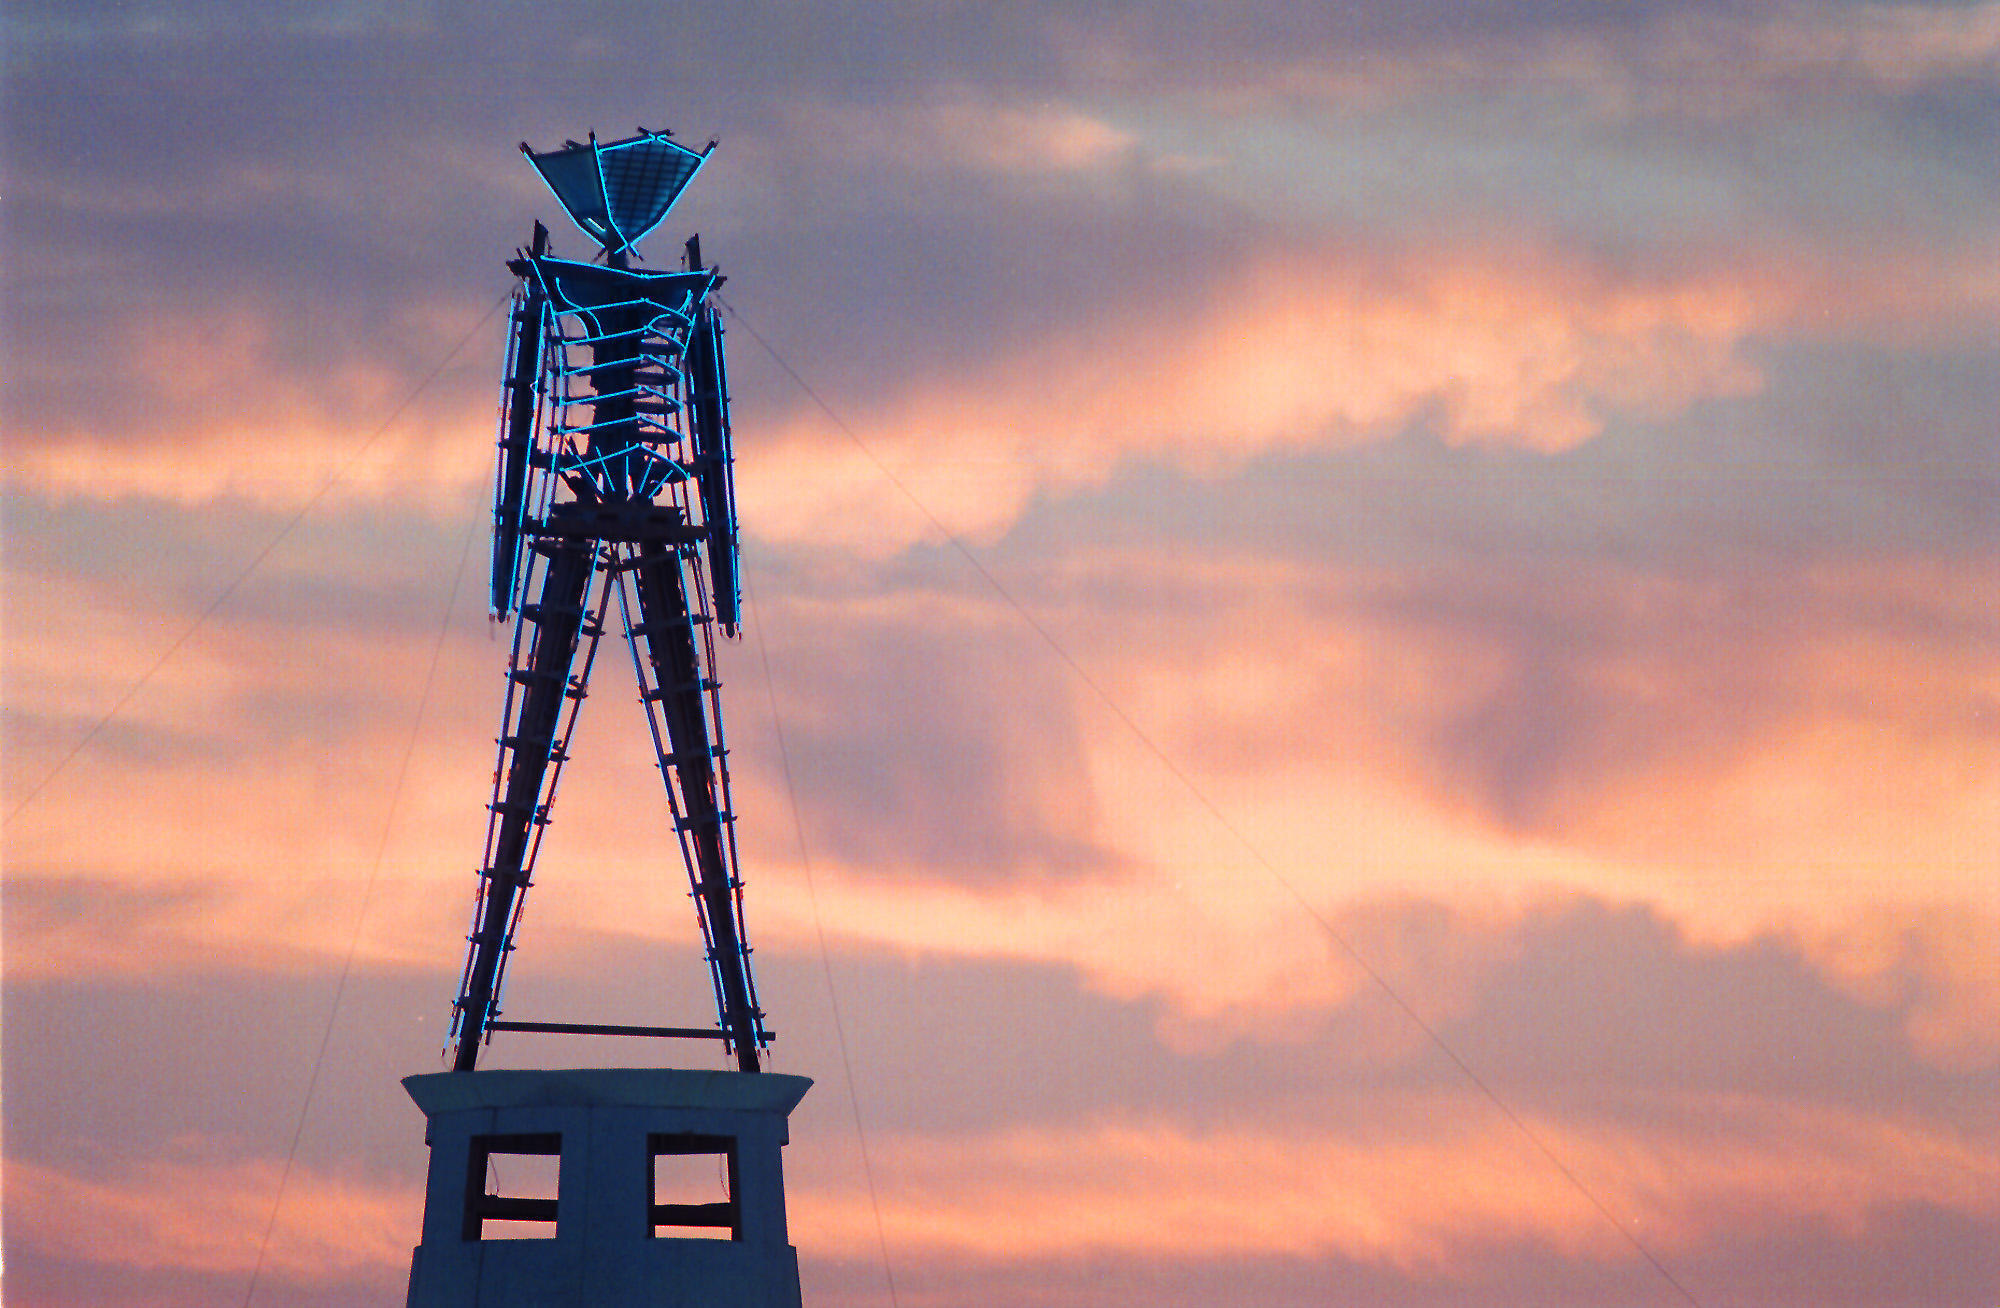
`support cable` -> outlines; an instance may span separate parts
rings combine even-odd
[[[295,531],[310,512],[336,487],[412,404],[441,375],[501,307],[511,301],[511,291],[487,310],[409,393],[389,413],[359,448],[327,477],[283,526],[187,625],[158,657],[9,811],[6,819],[10,824],[111,724],[180,650]]]
[[[331,1038],[351,975],[359,942],[392,833],[426,711],[429,707],[442,650],[481,519],[475,507],[435,638],[411,725],[392,786],[381,832],[337,980],[332,1001],[313,1062],[296,1123],[242,1303],[243,1308],[249,1308],[256,1291],[330,1045]]]
[[[782,370],[995,593],[1035,633],[1077,680],[1087,687],[1196,802],[1306,914],[1332,944],[1377,987],[1535,1149],[1682,1299],[1695,1308],[1702,1308],[1698,1299],[1491,1085],[1298,888],[1221,809],[1041,622],[1010,592],[976,554],[916,494],[749,321],[729,301],[713,297]]]
[[[811,859],[808,850],[788,746],[776,698],[773,675],[760,619],[747,622],[754,632],[767,695],[794,832],[808,893],[823,977],[827,993],[877,1237],[883,1271],[892,1308],[901,1308],[891,1263],[873,1166],[858,1101],[848,1040],[830,964],[830,958]],[[742,569],[745,608],[752,604],[748,566]]]

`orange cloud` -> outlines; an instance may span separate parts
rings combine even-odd
[[[1777,647],[1757,650],[1664,580],[1641,607],[1665,622],[1584,646],[1576,674],[1610,687],[1617,750],[1555,759],[1544,806],[1510,817],[1481,788],[1480,774],[1425,752],[1439,725],[1507,691],[1506,650],[1450,625],[1432,630],[1409,609],[1371,605],[1379,578],[1320,569],[1310,576],[1210,555],[1177,581],[1206,616],[1202,642],[1133,640],[1127,613],[1079,608],[1049,617],[1093,675],[1294,888],[1439,1020],[1464,1011],[1520,923],[1567,898],[1649,906],[1701,947],[1732,947],[1775,932],[1866,1003],[1903,1009],[1924,1055],[1953,1066],[1986,1056],[2000,985],[1979,946],[2000,921],[1989,875],[2000,806],[1976,716],[1983,661],[1964,646],[1916,643],[1908,633],[1953,622],[1844,626],[1847,607],[1977,606],[1971,579],[1874,571],[1826,580],[1832,639],[1803,617]],[[252,967],[294,971],[346,955],[430,637],[327,629],[303,643],[267,618],[212,627],[135,710],[160,741],[157,755],[98,749],[10,830],[10,972],[21,977]],[[1005,868],[926,876],[921,866],[886,874],[866,845],[843,854],[805,814],[820,895],[808,897],[769,743],[737,756],[738,811],[764,816],[743,829],[754,941],[771,950],[813,951],[821,927],[847,951],[1006,960],[1073,968],[1096,990],[1122,1000],[1161,999],[1169,1039],[1192,1048],[1293,1029],[1348,1002],[1361,980],[1292,897],[1118,719],[1073,683],[1055,696],[1050,722],[1074,721],[1075,748],[1051,771],[1030,751],[1000,752],[990,787],[957,798],[1030,815],[1064,840],[1106,851],[1093,866],[1024,878]],[[540,966],[587,958],[592,931],[638,934],[691,948],[672,837],[619,649],[607,649],[523,928]],[[357,947],[363,966],[447,963],[471,911],[504,645],[452,640]],[[938,595],[897,593],[845,606],[840,622],[993,634],[990,605]],[[816,604],[778,598],[757,610],[783,670],[789,643],[829,658]],[[744,647],[728,651],[738,751],[768,729],[761,674]],[[103,683],[86,665],[73,676],[52,642],[23,663],[86,711]],[[328,683],[385,689],[280,727],[254,706],[308,703]],[[801,703],[780,683],[796,749],[803,714],[880,709],[825,696]],[[893,847],[916,809],[890,799],[867,816]],[[1076,559],[1145,594],[1148,562]],[[1741,679],[1762,665],[1784,694],[1752,713]],[[869,728],[842,718],[814,726],[835,740]],[[1703,630],[1728,638],[1707,652],[1688,643]],[[1072,800],[1051,808],[1039,798],[1048,783]],[[951,694],[1009,694],[973,680]]]
[[[1752,45],[1776,75],[1847,78],[1899,92],[1946,79],[2000,74],[2000,5],[1987,0],[1967,5],[1886,4],[1860,5],[1824,12],[1796,9],[1752,28]]]
[[[1207,476],[1223,473],[1261,453],[1355,443],[1389,435],[1423,415],[1433,416],[1447,440],[1558,451],[1596,436],[1608,411],[1671,414],[1698,398],[1744,394],[1760,381],[1737,351],[1744,338],[1787,312],[1783,291],[1742,275],[1626,283],[1532,256],[1485,260],[1430,250],[1390,279],[1334,253],[1263,260],[1215,289],[1053,335],[975,375],[916,384],[873,409],[845,415],[872,451],[872,458],[810,414],[743,444],[744,518],[766,539],[825,542],[873,557],[924,537],[932,527],[878,471],[876,458],[951,531],[984,538],[1003,533],[1034,494],[1100,483],[1125,458],[1157,458]]]
[[[1225,284],[1053,333],[969,376],[909,379],[873,410],[848,414],[881,459],[954,530],[983,535],[1004,530],[1036,491],[1095,484],[1126,457],[1160,457],[1202,472],[1229,469],[1260,452],[1371,440],[1429,412],[1450,441],[1560,450],[1592,437],[1609,409],[1669,413],[1702,396],[1741,394],[1759,383],[1736,346],[1782,310],[1783,295],[1755,274],[1624,282],[1537,255],[1419,250],[1386,279],[1337,250],[1265,257]],[[411,485],[425,487],[424,503],[472,503],[491,469],[490,392],[477,382],[497,353],[497,319],[436,389],[453,397],[451,412],[433,417],[434,396],[375,436],[413,378],[369,351],[330,352],[311,373],[286,360],[280,311],[244,304],[124,323],[144,411],[110,431],[68,417],[10,443],[12,484],[41,497],[298,506],[334,478],[333,502],[407,501]],[[872,551],[899,548],[927,529],[875,467],[815,416],[745,434],[740,444],[745,521],[770,540],[821,539]],[[464,313],[417,305],[387,330],[420,357],[438,354]]]
[[[330,331],[303,336],[297,307],[242,301],[177,308],[167,304],[112,322],[105,350],[125,363],[116,387],[107,386],[93,404],[50,408],[8,434],[7,485],[53,502],[157,500],[181,507],[230,503],[247,510],[295,508],[324,491],[333,504],[406,501],[421,486],[423,505],[471,503],[473,489],[490,477],[496,383],[471,380],[492,373],[506,327],[497,301],[471,311],[454,304],[406,303],[367,341],[343,340]],[[426,383],[425,373],[442,363],[448,372]],[[475,338],[449,353],[470,328]]]
[[[1086,323],[1055,327],[973,371],[896,379],[878,402],[843,414],[872,451],[866,455],[810,407],[769,426],[744,413],[739,482],[748,529],[768,541],[815,541],[875,558],[935,531],[883,467],[950,530],[983,539],[1004,533],[1036,495],[1100,484],[1126,459],[1162,460],[1199,475],[1220,476],[1262,453],[1363,443],[1427,421],[1448,441],[1558,452],[1594,438],[1613,413],[1667,418],[1700,399],[1748,395],[1763,384],[1742,345],[1776,329],[1935,329],[1939,321],[1989,320],[2000,306],[2000,279],[1983,249],[1940,258],[1884,256],[1859,275],[1846,257],[1766,256],[1701,273],[1616,274],[1533,248],[1368,250],[1335,246],[1263,253],[1225,281],[1202,269],[1184,296],[1134,303]],[[411,487],[424,488],[418,508],[481,503],[491,467],[490,381],[502,325],[495,315],[408,413],[391,415],[417,379],[386,350],[321,347],[306,366],[289,359],[283,311],[242,303],[123,323],[141,411],[112,423],[63,416],[10,441],[9,484],[46,500],[133,500],[291,509],[324,492],[332,504],[410,503]],[[410,358],[437,357],[470,322],[459,306],[415,305],[384,328]],[[1095,157],[1094,129],[1073,127],[1078,143],[1045,142],[1050,158]]]
[[[1797,940],[1847,939],[1866,924],[1905,947],[1809,951],[1829,975],[1876,1003],[1910,1003],[1911,1034],[1928,1056],[1955,1065],[1988,1049],[2000,983],[1973,944],[2000,924],[1990,869],[2000,817],[1991,742],[1980,728],[1987,659],[1964,634],[1977,606],[1976,574],[1870,568],[1728,595],[1701,581],[1608,579],[1609,629],[1583,628],[1561,669],[1591,689],[1588,700],[1554,702],[1581,745],[1548,757],[1546,804],[1509,813],[1482,776],[1433,751],[1444,722],[1498,719],[1483,706],[1508,696],[1550,700],[1551,686],[1508,672],[1518,653],[1449,622],[1431,633],[1419,607],[1372,604],[1379,578],[1323,570],[1297,575],[1209,556],[1173,577],[1187,607],[1201,611],[1201,640],[1135,640],[1132,612],[1060,607],[1042,614],[1121,707],[1304,897],[1396,976],[1399,951],[1422,944],[1406,920],[1371,926],[1378,905],[1417,899],[1462,915],[1448,936],[1457,955],[1409,971],[1441,1014],[1479,977],[1513,921],[1569,896],[1651,906],[1702,947],[1736,947],[1771,932]],[[1071,683],[1092,809],[1088,837],[1116,853],[1124,873],[989,887],[884,877],[817,844],[820,922],[851,949],[1028,960],[1073,966],[1106,994],[1166,998],[1177,1041],[1282,1030],[1286,1018],[1343,1003],[1356,980],[1286,891],[1118,719]],[[815,932],[786,841],[755,839],[759,926],[770,943],[809,949]],[[1530,606],[1521,628],[1547,644],[1578,614]],[[782,811],[787,797],[751,772],[744,811]],[[1494,767],[1518,767],[1529,742],[1493,740]],[[1566,600],[1592,609],[1595,581],[1571,575]],[[765,608],[778,640],[798,616]],[[1892,979],[1916,975],[1921,999]]]
[[[1912,1008],[1905,1024],[1912,1041],[1934,1064],[1964,1071],[1991,1065],[2000,1057],[2000,913],[1958,911],[1941,906],[1875,914],[1817,928],[1801,928],[1801,946],[1832,979],[1864,1002],[1879,1005],[1908,1002]]]
[[[1137,158],[1135,137],[1101,117],[1077,109],[1042,103],[1019,103],[983,96],[966,87],[922,105],[869,109],[820,104],[793,108],[791,126],[796,138],[813,140],[820,150],[862,161],[885,163],[898,170],[969,169],[1019,181],[1048,180],[1068,175],[1097,173],[1124,160]]]
[[[1487,1103],[1467,1094],[1399,1095],[1392,1100],[1342,1099],[1327,1106],[1344,1127],[1316,1125],[1280,1133],[1228,1126],[1205,1130],[1151,1118],[1087,1123],[1072,1129],[1025,1127],[965,1136],[875,1135],[871,1148],[891,1256],[1017,1260],[1104,1253],[1196,1260],[1251,1255],[1342,1256],[1435,1273],[1509,1243],[1537,1244],[1573,1258],[1628,1260],[1631,1249],[1586,1199]],[[1927,1204],[1981,1223],[2000,1219],[2000,1168],[1991,1143],[1913,1120],[1873,1118],[1822,1106],[1715,1096],[1641,1108],[1634,1121],[1527,1116],[1532,1129],[1621,1221],[1663,1256],[1687,1257],[1715,1238],[1815,1221],[1854,1237],[1885,1209]],[[356,1279],[392,1284],[407,1267],[422,1204],[418,1187],[294,1166],[269,1243],[263,1239],[280,1173],[274,1161],[204,1162],[171,1155],[113,1174],[81,1175],[36,1162],[8,1161],[9,1240],[72,1261],[248,1276],[263,1246],[263,1276],[309,1287]],[[793,1239],[808,1256],[843,1258],[874,1243],[874,1208],[849,1159],[821,1146],[793,1153],[789,1188]]]
[[[293,1166],[277,1219],[265,1241],[281,1170],[273,1160],[213,1163],[155,1158],[118,1175],[82,1176],[37,1163],[10,1158],[5,1165],[9,1240],[64,1259],[122,1266],[145,1271],[168,1269],[248,1277],[260,1262],[267,1279],[314,1287],[360,1278],[388,1285],[407,1269],[420,1224],[421,1194],[415,1186],[385,1183]]]
[[[1576,1258],[1629,1260],[1632,1249],[1583,1196],[1488,1104],[1473,1097],[1431,1095],[1380,1103],[1329,1103],[1350,1129],[1311,1127],[1276,1135],[1227,1127],[1199,1133],[1174,1123],[1138,1121],[938,1139],[907,1136],[876,1137],[875,1166],[892,1256],[946,1255],[998,1260],[1109,1253],[1161,1258],[1339,1255],[1441,1273],[1481,1252],[1520,1241]],[[1990,1145],[1917,1122],[1875,1119],[1832,1108],[1727,1098],[1681,1103],[1670,1121],[1646,1126],[1530,1116],[1530,1126],[1627,1227],[1663,1256],[1691,1255],[1713,1238],[1818,1221],[1853,1236],[1887,1207],[1931,1204],[1985,1223],[2000,1217],[2000,1169]],[[833,1256],[873,1243],[873,1209],[854,1179],[814,1173],[794,1179],[791,1230],[804,1251]]]

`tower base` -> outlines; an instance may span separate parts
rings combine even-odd
[[[799,1308],[801,1297],[796,1251],[788,1244],[781,1161],[789,1114],[812,1084],[806,1077],[665,1069],[453,1071],[408,1077],[402,1082],[426,1116],[431,1157],[421,1244],[413,1252],[408,1308],[561,1308],[617,1304],[645,1308]]]

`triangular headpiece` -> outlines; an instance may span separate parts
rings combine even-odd
[[[561,149],[537,153],[524,143],[520,146],[576,224],[613,255],[629,249],[661,222],[706,159],[707,151],[695,152],[670,139],[667,134],[643,131],[639,136],[611,143],[599,143],[593,134],[587,144],[568,143]]]

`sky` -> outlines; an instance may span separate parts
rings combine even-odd
[[[791,1222],[809,1305],[1991,1306],[2000,1287],[2000,458],[2000,4],[1616,0],[954,4],[13,3],[4,23],[4,953],[4,1290],[10,1306],[396,1303],[420,1223],[424,1123],[398,1079],[438,1068],[475,887],[508,644],[482,596],[508,258],[541,217],[562,254],[586,253],[515,147],[662,127],[716,152],[645,253],[669,267],[689,232],[726,274],[747,630],[721,653],[754,959],[780,1071],[814,1078],[786,1151]],[[510,1017],[700,1025],[713,1009],[630,671],[607,645],[509,969]],[[502,1034],[483,1066],[722,1065],[707,1047]]]

